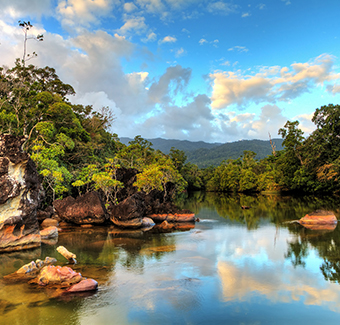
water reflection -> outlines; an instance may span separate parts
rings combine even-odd
[[[337,324],[340,311],[340,237],[339,228],[318,230],[307,229],[296,223],[283,223],[299,218],[316,209],[321,208],[334,211],[338,217],[336,199],[329,198],[323,199],[310,197],[298,198],[275,196],[236,196],[196,193],[182,202],[182,207],[192,209],[201,220],[192,230],[167,233],[159,233],[151,231],[123,231],[112,227],[74,228],[63,229],[56,245],[44,245],[38,249],[24,252],[0,255],[0,278],[32,260],[48,256],[57,258],[60,265],[66,265],[67,261],[55,251],[58,245],[64,245],[77,255],[78,264],[73,267],[84,276],[96,279],[100,285],[97,293],[86,296],[70,296],[65,300],[57,298],[42,289],[34,288],[26,283],[8,284],[0,279],[0,323],[43,324],[208,324],[216,323],[247,324],[273,323],[278,324],[299,324],[303,322]],[[250,210],[242,210],[241,205],[251,206]]]

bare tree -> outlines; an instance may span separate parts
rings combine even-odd
[[[34,26],[32,25],[31,25],[30,21],[27,22],[19,20],[18,23],[19,25],[22,29],[24,33],[24,46],[23,57],[22,61],[24,66],[25,66],[25,62],[37,56],[38,55],[34,52],[30,55],[31,54],[27,54],[27,40],[32,39],[36,40],[37,41],[43,41],[43,36],[42,34],[35,36],[30,36],[28,35],[28,31]]]
[[[270,143],[272,149],[272,153],[275,158],[276,155],[276,147],[275,142],[272,141],[271,134],[268,132]]]

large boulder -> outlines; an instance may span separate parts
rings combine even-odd
[[[71,222],[77,224],[102,224],[108,220],[105,207],[102,202],[97,192],[89,192],[75,199],[70,196],[64,199],[60,200],[56,200],[52,203],[58,215],[62,221]]]
[[[124,200],[117,205],[111,206],[110,211],[110,219],[112,223],[119,227],[138,228],[142,226],[143,222],[143,218],[145,214],[145,194],[141,192],[137,192]]]
[[[34,163],[30,158],[28,154],[23,151],[22,146],[26,139],[25,137],[17,137],[10,135],[0,135],[0,252],[8,251],[12,251],[36,247],[41,245],[41,241],[37,216],[37,209],[40,204],[44,194],[39,176]]]
[[[326,224],[337,224],[337,219],[333,212],[329,211],[321,210],[317,210],[313,212],[304,216],[304,217],[299,220],[299,223],[303,225],[308,224],[314,225],[319,224],[317,225]]]

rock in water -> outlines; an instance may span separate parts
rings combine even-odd
[[[67,259],[72,262],[75,262],[76,256],[76,255],[70,252],[63,246],[59,246],[58,248],[57,246],[57,251]]]
[[[337,219],[334,214],[334,213],[330,211],[321,210],[317,210],[313,212],[304,216],[304,217],[299,220],[299,223],[303,225],[306,224],[335,224],[337,223]]]
[[[65,266],[64,267],[58,266],[45,266],[41,271],[37,279],[38,284],[42,285],[53,284],[62,284],[69,285],[74,284],[79,282],[83,279],[80,273],[78,273],[73,270],[69,267]]]
[[[31,261],[31,262],[23,266],[18,270],[17,269],[17,273],[22,274],[38,271],[38,268],[35,262],[33,261]]]
[[[30,156],[21,149],[25,139],[24,137],[17,137],[10,135],[0,135],[0,252],[21,250],[36,247],[41,245],[41,241],[37,216],[37,210],[43,195],[40,179],[34,163],[29,157]]]
[[[109,219],[106,216],[106,210],[97,192],[89,192],[75,199],[70,196],[64,199],[60,200],[56,200],[52,203],[58,215],[63,221],[70,222],[78,224],[100,224],[105,222]]]
[[[98,286],[98,282],[93,279],[86,279],[82,280],[78,283],[73,285],[67,289],[66,289],[65,293],[72,293],[88,291],[92,291],[97,290]]]
[[[123,201],[116,205],[111,207],[110,214],[110,218],[113,224],[120,227],[135,228],[140,228],[143,222],[142,220],[144,216],[145,210],[145,194],[141,193],[142,192],[137,192]]]
[[[40,231],[41,239],[48,239],[58,237],[58,228],[54,226],[49,227],[45,228]]]

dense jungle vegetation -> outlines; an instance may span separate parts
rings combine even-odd
[[[110,131],[114,126],[115,117],[107,106],[98,111],[89,105],[73,105],[70,100],[75,91],[72,86],[61,81],[53,68],[48,67],[40,68],[33,65],[25,66],[24,61],[17,60],[13,68],[0,68],[0,132],[26,137],[24,148],[35,162],[47,193],[46,199],[48,203],[57,198],[93,190],[100,190],[107,201],[117,203],[116,193],[123,184],[116,179],[117,168],[136,168],[139,172],[135,185],[146,192],[156,189],[163,190],[166,182],[170,181],[176,184],[178,192],[188,189],[203,189],[222,192],[285,191],[314,192],[339,192],[338,178],[340,170],[340,106],[332,104],[316,109],[312,120],[317,127],[309,137],[304,137],[297,121],[289,121],[277,132],[282,136],[284,150],[277,151],[272,142],[272,154],[258,161],[254,152],[246,150],[240,158],[224,160],[219,166],[200,169],[194,164],[186,162],[186,154],[182,151],[172,147],[168,155],[152,148],[152,143],[138,136],[127,145],[121,143],[117,135]]]

